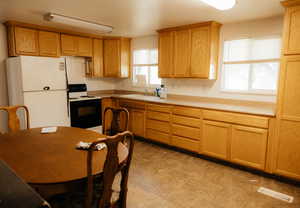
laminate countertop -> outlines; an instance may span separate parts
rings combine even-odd
[[[243,113],[247,114],[260,115],[274,117],[276,114],[276,103],[266,102],[244,101],[224,99],[214,98],[201,97],[185,96],[170,96],[166,99],[162,99],[154,96],[143,95],[139,94],[125,94],[127,95],[121,94],[104,94],[97,96],[104,97],[108,97],[128,99],[155,103],[168,104],[179,105],[184,106],[204,108],[205,109],[218,110],[234,112]]]

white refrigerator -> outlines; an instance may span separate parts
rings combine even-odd
[[[27,56],[20,56],[7,59],[7,75],[9,99],[9,105],[23,105],[27,106],[29,110],[30,124],[30,128],[53,126],[70,126],[70,121],[68,111],[67,88],[66,73],[65,58],[59,58],[37,57]]]

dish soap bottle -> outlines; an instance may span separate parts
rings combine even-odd
[[[160,98],[162,99],[166,99],[167,97],[167,91],[164,85],[162,83],[160,93]]]

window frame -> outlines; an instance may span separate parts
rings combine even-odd
[[[277,96],[279,78],[280,72],[280,62],[281,58],[265,59],[255,60],[251,60],[231,61],[224,61],[224,49],[225,43],[226,41],[230,41],[246,39],[263,39],[280,38],[280,39],[282,43],[282,37],[279,35],[275,35],[271,36],[255,37],[239,38],[235,39],[223,40],[223,44],[222,49],[223,49],[222,53],[221,80],[221,87],[220,91],[225,93],[244,94],[262,95],[273,96]],[[276,89],[274,90],[253,89],[251,86],[253,78],[253,65],[251,64],[268,63],[275,63],[275,62],[279,63],[278,76],[277,78]],[[226,89],[225,86],[225,77],[224,73],[225,69],[225,66],[230,64],[249,64],[250,66],[248,82],[248,90],[236,90]]]

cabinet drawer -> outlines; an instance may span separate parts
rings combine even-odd
[[[134,101],[124,100],[120,100],[119,103],[120,106],[123,107],[128,108],[141,109],[145,109],[145,103],[141,102]]]
[[[154,111],[163,112],[167,113],[171,112],[171,106],[165,105],[149,104],[147,104],[147,110]]]
[[[177,124],[186,125],[184,126],[189,126],[197,128],[200,128],[201,124],[201,120],[200,119],[187,117],[181,116],[173,115],[172,119],[173,123]]]
[[[148,138],[152,140],[168,144],[170,144],[170,138],[169,134],[164,133],[150,129],[147,129],[146,132],[146,138]]]
[[[206,119],[218,121],[223,121],[225,122],[238,124],[250,126],[265,128],[269,128],[268,127],[269,118],[265,117],[255,116],[251,115],[247,115],[235,113],[224,112],[214,111],[204,110],[203,115],[204,119]]]
[[[170,126],[168,122],[159,121],[155,120],[147,119],[146,124],[146,128],[151,129],[157,130],[161,132],[170,133]]]
[[[185,138],[177,136],[172,136],[171,140],[171,144],[174,146],[185,149],[190,151],[197,152],[199,151],[200,146],[200,142],[198,141],[192,140]]]
[[[152,111],[147,111],[147,118],[153,119],[155,120],[168,121],[169,123],[170,119],[170,114],[168,113],[164,113]]]
[[[174,115],[178,115],[190,117],[195,118],[201,118],[202,116],[202,111],[201,109],[185,107],[177,106],[173,108],[173,113]]]
[[[175,135],[186,137],[193,139],[199,140],[200,138],[200,129],[184,126],[173,124],[172,127],[172,134]]]

